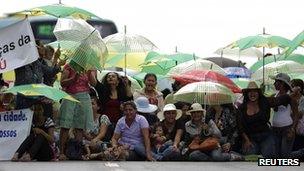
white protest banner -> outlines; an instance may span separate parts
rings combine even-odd
[[[17,110],[2,112],[0,114],[0,161],[3,160],[10,160],[13,156],[13,155],[19,147],[21,144],[29,134],[30,133],[33,114],[33,111],[29,109],[25,109],[21,110]]]
[[[34,36],[28,19],[25,19],[18,22],[8,26],[0,29],[0,73],[12,70],[30,63],[38,59],[39,55],[37,50]]]

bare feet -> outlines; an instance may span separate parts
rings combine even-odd
[[[95,159],[100,160],[104,158],[104,153],[102,152],[98,153],[91,154],[89,158],[92,160],[93,159]]]
[[[14,161],[18,161],[20,159],[18,157],[19,153],[15,153],[12,158],[11,160]]]

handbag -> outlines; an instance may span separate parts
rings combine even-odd
[[[200,142],[199,149],[202,151],[211,151],[219,147],[220,147],[219,142],[220,141],[216,138],[212,137],[209,137],[206,139],[201,143]]]
[[[194,150],[207,151],[211,151],[219,147],[220,147],[218,139],[213,137],[209,137],[201,142],[198,137],[195,137],[189,145],[188,148],[193,151]]]

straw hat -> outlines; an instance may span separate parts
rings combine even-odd
[[[147,97],[142,96],[140,97],[139,97],[134,101],[136,105],[137,109],[138,112],[145,113],[152,113],[154,112],[159,108],[155,105],[149,104],[149,101]]]
[[[290,88],[291,90],[292,88],[290,82],[290,78],[287,74],[283,73],[280,73],[275,76],[276,77],[270,76],[270,78],[275,80],[279,80],[287,84]]]
[[[189,113],[200,111],[206,113],[206,110],[202,108],[202,105],[198,103],[193,103],[191,106],[189,111],[187,112],[191,112]]]
[[[163,111],[157,113],[157,117],[161,120],[160,121],[164,120],[164,112],[169,111],[177,111],[177,114],[175,119],[177,120],[178,119],[182,116],[182,111],[178,109],[175,108],[177,107],[173,104],[166,104],[163,109]]]
[[[250,90],[261,90],[258,86],[256,82],[254,81],[250,81],[247,86],[247,88],[243,89],[242,90],[243,93],[245,93],[249,91]]]

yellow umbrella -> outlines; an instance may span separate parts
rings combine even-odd
[[[150,51],[157,50],[157,47],[149,40],[143,36],[139,35],[131,34],[127,34],[126,31],[126,26],[124,32],[125,33],[117,33],[109,36],[104,39],[105,43],[107,47],[109,56],[107,61],[106,62],[108,65],[113,66],[124,68],[134,69],[139,71],[141,68],[138,67],[139,64],[143,63],[146,56]]]
[[[26,96],[44,96],[55,101],[59,101],[61,99],[66,99],[71,101],[80,102],[74,98],[70,95],[65,92],[60,90],[53,87],[48,86],[43,84],[28,84],[26,85],[15,86],[11,88],[10,88],[3,93],[14,93],[12,94],[20,93]]]
[[[142,70],[140,65],[144,62],[145,58],[147,55],[147,53],[143,52],[138,52],[128,53],[126,54],[127,62],[125,65],[125,60],[124,55],[123,53],[111,52],[109,52],[106,63],[105,64],[105,68],[110,67],[116,67],[132,69],[138,71]]]

